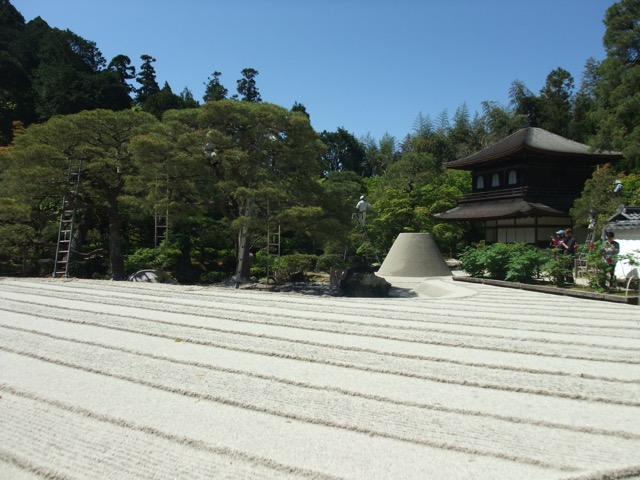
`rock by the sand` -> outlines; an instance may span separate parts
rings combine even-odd
[[[340,282],[340,286],[345,296],[354,297],[367,297],[369,298],[388,297],[392,285],[384,279],[371,273],[350,273]]]

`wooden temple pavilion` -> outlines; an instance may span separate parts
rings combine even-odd
[[[466,170],[472,173],[472,192],[459,201],[456,207],[435,217],[439,219],[455,221],[485,222],[487,242],[523,242],[547,247],[550,238],[557,230],[566,228],[572,225],[569,211],[575,199],[580,196],[586,180],[590,178],[596,165],[602,164],[621,159],[622,155],[616,152],[594,152],[586,145],[570,140],[537,127],[527,127],[472,155],[444,164],[448,168]]]

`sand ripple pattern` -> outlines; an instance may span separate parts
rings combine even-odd
[[[258,292],[211,287],[194,287],[72,280],[0,279],[0,478],[320,478],[473,478],[590,479],[625,478],[640,475],[640,310],[634,306],[612,304],[481,285],[469,285],[470,296],[451,298],[353,299]]]

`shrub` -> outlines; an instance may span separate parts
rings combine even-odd
[[[273,256],[259,250],[252,259],[250,269],[250,276],[258,278],[265,277],[267,273],[272,274],[274,270],[275,266],[275,261],[277,257]]]
[[[139,248],[132,254],[126,257],[125,262],[125,270],[129,273],[133,273],[145,269],[162,269],[161,248]]]
[[[350,268],[352,263],[349,258],[345,258],[342,254],[325,254],[318,257],[316,264],[316,270],[319,271],[330,272],[330,268]]]
[[[483,277],[485,274],[486,266],[484,257],[486,249],[484,242],[482,242],[474,246],[467,247],[459,257],[460,263],[464,271],[473,277]]]
[[[565,283],[565,278],[573,275],[574,261],[573,255],[556,254],[555,256],[548,259],[546,263],[544,263],[542,267],[543,275],[552,283],[558,286],[563,286]]]
[[[485,265],[489,278],[501,280],[505,280],[507,274],[509,261],[511,260],[512,252],[512,246],[504,243],[495,243],[487,247],[485,258]]]
[[[487,245],[482,242],[473,247],[468,247],[460,257],[461,266],[468,274],[474,277],[488,277],[494,279],[518,282],[528,282],[539,275],[542,265],[547,258],[547,254],[533,246],[521,243],[514,243],[510,244],[498,243]]]
[[[200,275],[200,282],[205,284],[209,284],[221,282],[229,278],[229,274],[219,271],[213,271],[205,273]]]
[[[507,281],[520,282],[524,283],[529,282],[533,279],[539,277],[541,272],[542,266],[549,257],[550,253],[547,251],[541,250],[533,246],[524,244],[515,244],[507,268],[507,272],[505,278]]]
[[[302,272],[302,273],[310,271],[314,269],[317,259],[317,255],[303,254],[294,254],[276,257],[275,262],[276,280],[283,280],[288,279],[294,274]]]
[[[587,276],[590,288],[602,292],[607,291],[608,287],[612,287],[614,282],[614,277],[615,263],[609,258],[604,258],[602,254],[603,244],[600,240],[586,245],[579,246],[579,253],[586,254],[587,264]]]

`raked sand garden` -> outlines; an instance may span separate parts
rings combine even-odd
[[[600,479],[640,476],[640,307],[457,282],[444,277],[409,281],[391,281],[393,298],[373,299],[280,293],[218,287],[79,280],[0,278],[0,479],[111,479],[313,478],[324,479]]]

